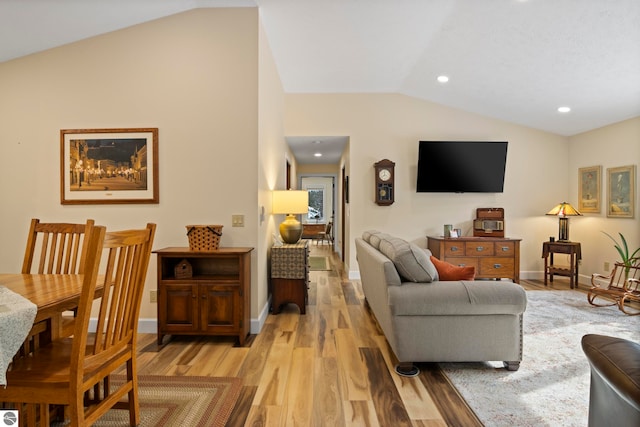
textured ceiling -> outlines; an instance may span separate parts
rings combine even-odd
[[[286,93],[398,93],[563,135],[572,135],[640,115],[640,0],[248,0],[2,0],[0,4],[0,62],[106,32],[198,7],[258,6]],[[448,84],[438,83],[435,78],[443,73],[450,77]],[[559,114],[557,108],[565,105],[573,108],[569,114]]]

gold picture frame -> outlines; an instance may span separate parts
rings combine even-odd
[[[60,131],[61,159],[60,179],[61,197],[61,205],[108,204],[159,204],[158,161],[158,128],[120,128],[118,129],[64,129]]]
[[[593,166],[587,167],[579,168],[578,175],[578,210],[582,213],[601,213],[601,190],[602,166]]]
[[[636,165],[629,165],[620,167],[612,168],[607,168],[607,188],[608,192],[607,203],[607,216],[618,218],[634,218],[636,169]]]

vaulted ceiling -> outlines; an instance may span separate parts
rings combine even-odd
[[[239,0],[5,0],[0,3],[0,61],[5,61],[78,40],[199,7],[258,7],[285,91],[291,93],[398,93],[563,135],[572,135],[640,115],[640,0]],[[557,109],[563,106],[571,107],[570,113],[559,113]],[[441,74],[450,78],[446,84],[436,80]]]

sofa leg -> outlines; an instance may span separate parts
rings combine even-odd
[[[402,376],[409,377],[414,377],[420,374],[420,369],[411,362],[401,362],[396,365],[395,368],[396,373]]]
[[[504,361],[503,364],[506,370],[511,371],[516,371],[518,370],[520,365],[520,361]]]

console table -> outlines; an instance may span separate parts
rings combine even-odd
[[[544,285],[547,286],[547,276],[552,284],[554,275],[567,276],[570,278],[570,285],[571,289],[578,287],[578,265],[581,258],[581,244],[578,242],[564,242],[556,241],[552,242],[548,241],[543,243],[542,257],[544,258]],[[565,254],[569,255],[569,265],[554,264],[554,254]]]
[[[436,258],[460,266],[475,266],[476,278],[481,279],[493,279],[508,278],[519,284],[520,260],[520,239],[484,237],[470,237],[446,238],[439,236],[428,236],[428,248]]]
[[[307,240],[301,240],[297,243],[293,244],[284,244],[280,246],[273,246],[271,249],[271,270],[272,312],[277,315],[280,311],[283,304],[289,303],[293,303],[298,306],[301,314],[306,314],[306,305],[308,297],[309,269],[309,249]]]
[[[165,334],[186,335],[218,335],[237,336],[239,344],[243,346],[250,329],[251,252],[254,248],[244,247],[222,247],[215,251],[192,251],[187,247],[169,247],[152,252],[157,253],[158,321],[158,344],[161,345]]]

